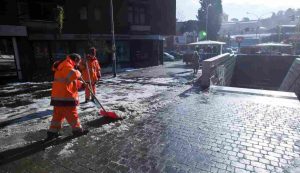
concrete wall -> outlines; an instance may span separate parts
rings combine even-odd
[[[300,58],[296,58],[294,62],[289,70],[289,71],[282,83],[279,90],[282,91],[294,92],[298,95],[300,95]]]
[[[210,86],[211,84],[214,85],[228,86],[230,85],[234,70],[236,59],[236,57],[226,53],[203,61],[202,76],[200,80],[201,84],[201,86],[205,88]]]
[[[237,55],[236,66],[231,86],[236,87],[261,89],[278,90],[283,80],[288,72],[290,68],[297,56],[293,56],[261,55]]]

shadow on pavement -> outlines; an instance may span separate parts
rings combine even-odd
[[[0,129],[6,127],[6,126],[18,123],[24,122],[30,120],[46,117],[48,117],[52,115],[53,111],[51,110],[47,110],[43,111],[27,115],[28,116],[23,116],[18,118],[12,119],[5,121],[0,122]]]
[[[52,141],[48,141],[40,140],[26,146],[21,147],[0,152],[0,165],[2,165],[15,161],[42,151],[51,146],[54,146],[62,144],[80,136],[75,136],[71,135],[69,136],[65,136]],[[118,121],[123,119],[111,119],[106,117],[102,117],[99,119],[97,119],[93,121],[86,123],[85,126],[91,127],[98,128],[106,124],[107,124]],[[36,133],[44,133],[42,129],[41,131],[35,132]]]
[[[188,69],[192,69],[192,66],[191,65],[181,64],[173,64],[175,65],[166,66],[166,68],[177,68]]]
[[[199,94],[204,91],[206,90],[197,85],[193,85],[193,86],[180,94],[179,95],[180,98],[186,98],[194,94]]]
[[[35,142],[29,145],[1,152],[0,155],[0,165],[3,165],[14,161],[20,159],[34,154],[38,152],[42,151],[48,147],[58,145],[71,140],[78,137],[79,136],[66,136],[68,137],[63,137],[63,138],[50,141],[46,141],[42,140]]]
[[[122,120],[124,120],[122,118],[114,119],[109,118],[105,117],[102,117],[100,118],[86,123],[85,125],[89,127],[98,128],[106,124],[112,123],[115,122]]]

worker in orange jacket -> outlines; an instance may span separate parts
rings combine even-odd
[[[93,92],[93,94],[96,94],[96,83],[101,77],[101,68],[99,63],[96,57],[96,49],[93,47],[88,50],[87,56],[85,60],[81,62],[80,67],[84,81],[86,81],[89,85],[91,88]],[[86,103],[90,100],[94,101],[93,97],[92,99],[91,96],[90,91],[88,87],[86,87],[85,90],[85,101]]]
[[[52,68],[54,72],[54,80],[52,86],[51,101],[50,105],[54,106],[53,117],[51,121],[50,127],[47,133],[47,140],[59,137],[59,133],[62,127],[63,122],[65,118],[72,128],[73,135],[82,135],[88,132],[82,128],[78,115],[76,106],[79,104],[78,89],[84,84],[79,80],[81,77],[81,72],[75,69],[79,64],[81,60],[80,55],[76,54],[72,54],[67,56],[65,60],[56,62],[54,63]]]

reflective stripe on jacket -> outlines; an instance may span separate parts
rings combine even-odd
[[[53,106],[77,106],[79,102],[78,95],[78,80],[81,76],[81,73],[77,70],[74,69],[75,64],[68,56],[64,61],[59,64],[57,68],[53,68],[54,72],[55,70],[53,85],[52,83],[51,103],[49,103]]]

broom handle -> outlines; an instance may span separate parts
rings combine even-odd
[[[88,64],[86,54],[84,54],[85,58],[85,62],[88,74],[89,82],[89,84],[90,88],[92,88],[91,80],[89,67]],[[91,94],[93,92],[90,90]]]
[[[87,85],[89,90],[91,93],[91,94],[101,107],[104,111],[106,113],[107,112],[100,102],[92,91],[89,85]],[[84,83],[88,83],[86,82],[85,81],[81,76],[80,78]]]

